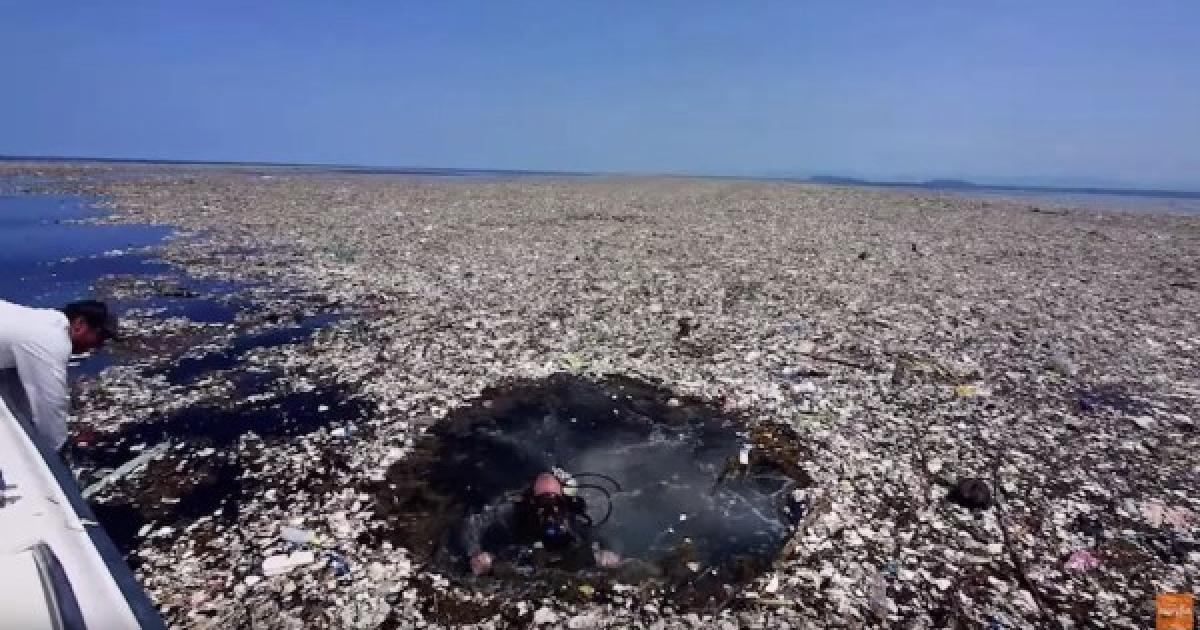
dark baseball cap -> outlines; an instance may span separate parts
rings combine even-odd
[[[104,302],[93,300],[83,300],[68,304],[62,310],[70,322],[82,317],[89,327],[100,331],[105,339],[119,339],[118,328],[118,318],[112,313]]]

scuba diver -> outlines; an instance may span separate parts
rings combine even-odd
[[[536,476],[529,487],[517,498],[486,506],[483,510],[468,516],[460,532],[458,543],[467,556],[472,574],[479,576],[492,571],[495,555],[517,549],[531,550],[548,564],[572,567],[594,567],[613,570],[623,561],[617,553],[602,548],[599,541],[592,538],[589,531],[593,525],[602,524],[609,516],[594,524],[584,500],[576,494],[578,488],[595,486],[580,486],[572,479],[565,482],[552,472],[543,472]]]

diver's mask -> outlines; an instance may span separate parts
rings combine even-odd
[[[539,530],[540,539],[547,548],[561,548],[569,545],[575,537],[572,524],[577,515],[586,513],[581,499],[577,497],[571,497],[559,494],[534,495],[531,499],[531,505]]]

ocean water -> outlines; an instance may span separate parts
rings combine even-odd
[[[820,176],[797,181],[811,184],[843,187],[905,189],[976,199],[1007,199],[1050,209],[1067,209],[1083,211],[1111,211],[1200,216],[1200,191],[1153,189],[1125,189],[1119,188],[988,185],[952,180],[921,182],[889,181],[877,181],[827,176]]]
[[[717,405],[695,399],[674,399],[670,391],[653,384],[615,376],[599,382],[561,372],[548,378],[493,387],[471,405],[457,409],[428,433],[413,455],[390,469],[387,480],[398,482],[379,494],[379,512],[396,525],[398,538],[420,554],[427,553],[450,575],[466,574],[464,554],[454,535],[468,514],[512,501],[537,474],[559,467],[575,477],[591,524],[579,525],[582,536],[630,561],[618,571],[619,579],[631,584],[656,575],[669,581],[677,599],[704,607],[723,600],[728,585],[744,582],[770,564],[806,508],[792,493],[812,480],[782,467],[797,464],[794,456],[778,454],[749,435],[739,419],[725,415]],[[477,587],[500,590],[529,588],[542,580],[572,579],[545,568],[532,573],[538,555],[521,542],[493,542],[498,565],[507,565],[493,577],[474,581]],[[586,579],[589,567],[568,564],[557,570]]]
[[[988,189],[952,190],[930,187],[931,190],[972,198],[992,198],[1022,201],[1034,205],[1075,210],[1118,211],[1122,212],[1200,216],[1200,194],[1182,193],[1167,195],[1103,192],[1056,191],[1040,189],[1008,189],[996,190]]]
[[[169,268],[145,252],[145,248],[159,244],[171,233],[167,227],[144,225],[99,225],[81,222],[103,215],[94,205],[95,200],[77,196],[16,195],[0,197],[0,266],[4,271],[0,276],[0,298],[32,306],[58,307],[70,301],[92,297],[95,282],[106,275],[134,275],[164,273]]]
[[[186,408],[165,417],[147,417],[112,434],[85,429],[67,448],[71,461],[80,466],[81,485],[96,481],[102,473],[131,459],[144,449],[166,440],[179,445],[161,473],[169,476],[179,461],[196,465],[203,483],[188,484],[154,473],[125,500],[104,499],[92,502],[98,519],[124,554],[136,549],[145,524],[176,525],[220,510],[235,516],[242,491],[240,463],[212,455],[199,456],[205,446],[227,447],[249,431],[267,439],[302,435],[334,423],[348,424],[370,413],[342,390],[322,388],[313,391],[283,392],[279,372],[246,366],[244,355],[255,349],[300,343],[317,330],[339,319],[339,314],[316,314],[293,323],[245,330],[225,347],[199,355],[178,356],[167,365],[146,368],[166,373],[170,382],[185,387],[207,373],[227,370],[238,385],[238,398]],[[0,196],[0,299],[32,306],[58,308],[71,301],[101,297],[99,284],[112,281],[150,285],[135,298],[108,301],[118,314],[134,308],[158,317],[182,317],[198,323],[235,323],[248,304],[234,295],[247,285],[194,278],[158,258],[158,248],[172,235],[166,226],[97,224],[88,220],[104,215],[93,197],[18,194]],[[110,345],[69,366],[70,380],[90,377],[125,358]],[[155,483],[178,489],[178,502],[164,510]]]
[[[199,323],[231,323],[242,306],[224,297],[237,288],[227,283],[192,278],[158,258],[154,248],[164,243],[172,232],[167,226],[99,224],[89,221],[103,216],[106,211],[97,206],[97,199],[81,196],[51,195],[0,195],[0,299],[35,307],[58,308],[72,301],[101,298],[96,288],[100,282],[114,277],[154,279],[168,286],[187,288],[184,295],[158,295],[126,300],[108,300],[109,307],[119,314],[130,309],[153,309],[162,317],[183,317]],[[106,347],[71,365],[71,377],[92,376],[117,361]]]
[[[0,299],[42,308],[58,308],[71,301],[98,298],[97,285],[106,279],[121,278],[150,281],[169,290],[132,299],[107,300],[111,308],[119,314],[130,309],[152,310],[156,317],[182,317],[197,323],[227,324],[235,321],[239,312],[248,305],[232,296],[244,287],[235,283],[194,278],[158,258],[155,248],[170,238],[171,228],[156,225],[100,224],[90,221],[103,216],[106,211],[96,205],[99,200],[79,195],[0,195],[0,295]],[[299,343],[318,329],[338,320],[332,313],[308,318],[298,324],[246,333],[235,338],[229,348],[197,357],[182,357],[169,368],[171,383],[186,384],[205,372],[240,368],[242,356],[250,350]],[[71,376],[91,376],[118,361],[106,347],[70,367]]]

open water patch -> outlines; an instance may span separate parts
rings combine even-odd
[[[248,302],[236,295],[245,287],[241,284],[224,280],[195,278],[173,270],[153,275],[106,275],[94,285],[96,292],[122,309],[137,309],[158,318],[182,317],[196,323],[223,324],[235,322],[239,313],[249,306]]]
[[[241,467],[223,457],[197,457],[193,456],[170,456],[149,462],[145,470],[130,482],[122,484],[117,491],[92,504],[93,512],[118,549],[131,563],[136,557],[128,555],[145,539],[162,539],[168,542],[174,538],[176,529],[200,519],[211,519],[214,523],[227,526],[235,523],[241,508],[244,484]]]
[[[116,467],[132,459],[144,450],[164,442],[188,443],[193,448],[207,447],[224,448],[233,445],[243,436],[252,433],[264,439],[307,435],[334,422],[350,424],[367,417],[372,412],[368,403],[351,397],[342,389],[331,387],[244,399],[226,404],[203,404],[186,407],[165,416],[130,423],[113,432],[95,432],[80,437],[72,448],[72,459],[95,468]]]
[[[377,492],[379,512],[388,523],[385,534],[443,571],[480,589],[525,594],[572,590],[584,582],[594,589],[610,581],[658,583],[680,606],[715,607],[728,600],[739,586],[753,579],[773,562],[806,509],[799,491],[813,483],[801,464],[808,457],[795,435],[780,428],[749,428],[743,418],[725,412],[714,402],[675,395],[665,387],[616,375],[598,381],[559,373],[546,379],[522,381],[484,391],[481,397],[439,422],[406,458],[393,465]],[[616,552],[623,560],[617,568],[562,566],[538,560],[537,542],[487,550],[499,559],[491,576],[472,578],[458,537],[467,519],[519,495],[537,474],[558,467],[585,484],[606,488],[580,487],[593,525],[585,532],[584,543]]]
[[[349,429],[372,410],[340,388],[328,387],[297,391],[282,380],[279,370],[246,365],[245,355],[253,350],[299,343],[342,316],[323,314],[288,319],[257,309],[247,318],[258,297],[278,306],[299,302],[300,311],[311,313],[304,299],[285,287],[268,287],[264,292],[247,283],[194,277],[159,258],[160,247],[173,233],[168,226],[98,223],[107,212],[94,197],[22,194],[0,197],[0,298],[35,307],[58,308],[73,300],[103,298],[124,320],[124,338],[72,363],[69,378],[92,377],[113,364],[150,362],[154,371],[165,360],[171,383],[188,386],[202,374],[223,370],[234,387],[234,396],[136,420],[109,432],[81,425],[65,451],[83,486],[105,480],[91,501],[99,520],[123,552],[171,539],[173,530],[203,519],[226,524],[235,523],[246,488],[246,472],[257,465],[246,449],[250,433],[265,441],[300,437],[333,424]],[[200,354],[185,355],[187,348],[207,345],[224,332],[242,328],[225,347]],[[152,455],[127,474],[108,476],[116,469],[153,449]],[[156,325],[167,319],[186,319],[182,327],[167,326],[167,335]],[[247,333],[246,320],[260,323]]]
[[[0,286],[0,299],[36,307],[59,308],[72,301],[91,298],[105,299],[117,313],[152,313],[156,318],[181,317],[197,323],[231,323],[246,304],[228,297],[240,287],[227,282],[194,278],[158,258],[156,251],[173,232],[168,226],[96,223],[107,213],[93,197],[70,195],[0,195]],[[122,362],[126,346],[116,342],[71,365],[71,377],[94,376],[111,365]]]
[[[57,307],[89,295],[95,282],[106,275],[155,273],[167,270],[167,265],[154,259],[145,249],[160,244],[170,233],[169,227],[149,225],[105,225],[87,222],[103,216],[94,199],[78,196],[18,195],[0,197],[0,267],[6,272],[0,275],[0,295],[5,299],[32,306]]]
[[[274,327],[266,330],[238,335],[226,346],[218,350],[180,358],[171,366],[164,371],[167,382],[174,385],[179,385],[192,383],[204,374],[232,369],[240,365],[245,355],[253,350],[291,345],[304,341],[317,331],[338,320],[341,316],[337,314],[321,314],[300,319],[294,325]]]
[[[236,522],[242,498],[246,493],[245,471],[252,468],[258,447],[242,445],[242,439],[254,435],[253,445],[278,439],[302,436],[337,423],[349,434],[357,423],[374,413],[369,403],[351,397],[340,388],[330,387],[244,400],[226,406],[200,405],[185,408],[166,416],[127,425],[115,432],[84,435],[85,442],[69,446],[68,457],[92,472],[80,482],[92,484],[140,454],[164,444],[167,448],[149,460],[141,470],[113,482],[92,505],[99,521],[123,553],[129,553],[145,540],[171,535],[163,533],[202,519],[211,519],[214,523],[228,525]]]

